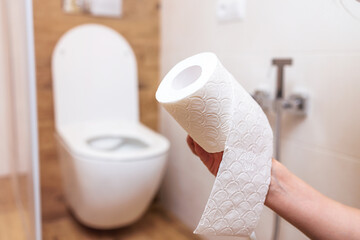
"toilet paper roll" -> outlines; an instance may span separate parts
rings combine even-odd
[[[249,236],[254,230],[259,220],[270,182],[272,152],[273,148],[272,131],[266,117],[261,108],[222,65],[214,53],[202,53],[183,60],[170,70],[161,83],[156,94],[156,98],[161,104],[201,147],[211,153],[225,151],[208,201],[195,233],[201,234],[214,235]]]

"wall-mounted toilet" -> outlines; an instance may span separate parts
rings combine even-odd
[[[94,228],[107,229],[125,226],[139,219],[149,205],[158,188],[164,172],[169,144],[168,140],[144,126],[139,121],[137,66],[134,54],[130,46],[124,38],[115,31],[105,26],[94,24],[87,24],[76,27],[64,34],[57,44],[52,56],[52,66],[55,108],[56,136],[62,171],[62,177],[67,203],[80,222]]]

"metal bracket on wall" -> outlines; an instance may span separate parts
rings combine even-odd
[[[287,99],[278,100],[274,99],[272,99],[269,92],[265,90],[256,90],[252,96],[262,108],[265,111],[269,111],[273,110],[279,106],[276,103],[280,101],[280,106],[283,112],[284,111],[288,112],[291,114],[301,116],[306,116],[308,111],[308,98],[307,94],[301,93],[294,93],[290,95]]]
[[[293,93],[287,98],[284,97],[284,90],[283,86],[284,78],[284,67],[287,65],[292,65],[292,59],[273,59],[272,64],[277,67],[277,78],[276,89],[274,98],[271,97],[270,91],[265,90],[261,89],[255,90],[253,97],[262,108],[265,111],[270,111],[272,110],[276,112],[279,110],[288,112],[291,114],[301,116],[306,116],[308,111],[308,95],[304,93],[298,92]]]

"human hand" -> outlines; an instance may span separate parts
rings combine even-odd
[[[223,156],[223,152],[212,153],[208,153],[189,136],[187,136],[187,143],[193,153],[198,156],[211,173],[215,176],[216,176],[221,162]]]

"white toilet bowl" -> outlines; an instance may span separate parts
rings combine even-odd
[[[68,204],[80,222],[93,228],[108,229],[128,225],[140,218],[153,198],[158,188],[164,172],[169,144],[168,140],[139,123],[138,90],[135,57],[128,43],[116,32],[104,26],[93,24],[87,24],[72,29],[60,39],[53,53],[53,76],[55,104],[56,136],[61,167],[62,177],[66,199]]]

